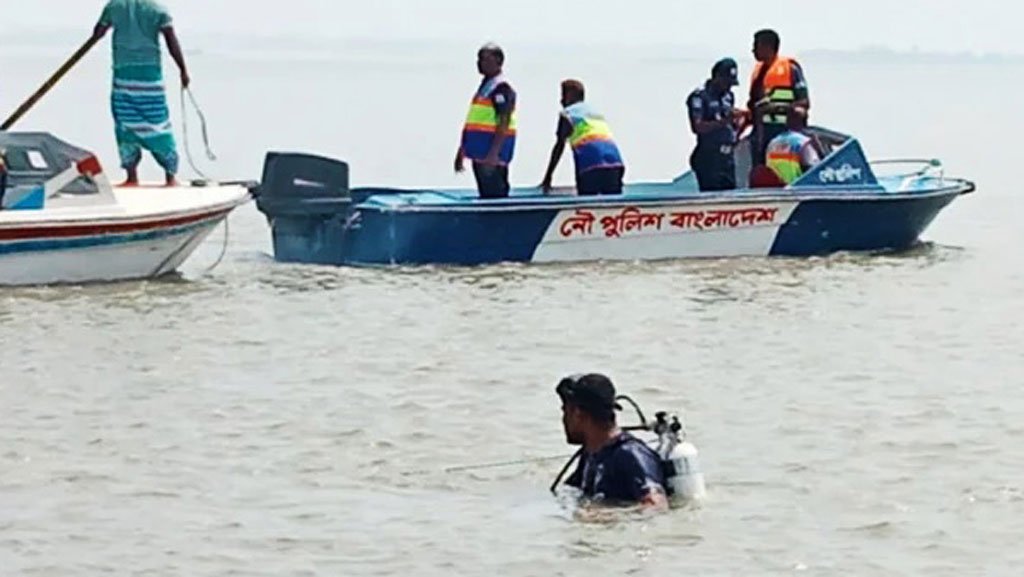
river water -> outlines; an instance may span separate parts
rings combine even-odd
[[[1008,79],[1023,79],[1021,64],[805,58],[817,122],[858,135],[872,157],[939,157],[949,173],[974,179],[980,190],[948,207],[926,233],[924,245],[903,255],[377,271],[284,265],[273,263],[267,226],[252,204],[232,214],[225,261],[209,273],[224,237],[217,231],[176,277],[148,283],[0,290],[0,575],[98,575],[544,575],[628,574],[763,575],[1017,575],[1024,558],[1017,543],[1024,532],[1024,371],[1019,150],[1002,140],[1024,132],[1024,117],[1004,105]],[[218,164],[206,164],[191,116],[192,152],[210,173],[225,178],[258,178],[263,152],[290,148],[349,159],[356,184],[470,184],[449,170],[467,93],[473,89],[473,46],[365,45],[324,46],[232,45],[211,40],[191,55],[196,94],[208,118]],[[606,523],[582,523],[546,491],[561,461],[450,471],[446,468],[568,454],[553,386],[565,373],[603,370],[648,410],[681,410],[705,466],[710,498],[701,509]],[[681,103],[712,62],[641,49],[604,54],[525,46],[510,54],[509,71],[521,89],[521,149],[512,180],[525,186],[539,182],[555,127],[558,79],[579,74],[610,118],[629,160],[631,180],[670,178],[683,169],[690,145]],[[100,153],[108,169],[117,166],[106,102],[106,54],[93,54],[23,121],[24,129],[47,130]],[[56,45],[0,47],[3,110],[11,109],[58,64],[67,47]],[[949,90],[951,77],[960,85],[1001,89]],[[572,167],[567,158],[558,175],[566,183]]]

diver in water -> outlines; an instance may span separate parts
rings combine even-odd
[[[660,456],[643,442],[618,426],[615,411],[622,408],[616,401],[615,387],[609,378],[599,373],[565,377],[555,389],[562,401],[563,424],[568,444],[582,446],[579,465],[565,483],[581,490],[585,497],[595,502],[613,505],[639,505],[645,509],[668,510],[668,505],[665,478]]]

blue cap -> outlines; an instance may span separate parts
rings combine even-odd
[[[718,78],[723,77],[728,78],[733,86],[738,85],[738,67],[736,61],[731,58],[724,58],[715,63],[712,69],[712,78]]]

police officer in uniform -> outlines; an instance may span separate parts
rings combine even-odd
[[[687,100],[691,129],[697,137],[697,144],[690,158],[690,164],[695,174],[701,191],[731,190],[736,188],[735,160],[733,150],[737,140],[739,124],[745,113],[735,109],[735,97],[731,89],[738,84],[738,66],[732,58],[726,58],[717,62],[712,69],[711,77],[704,86],[691,93]]]

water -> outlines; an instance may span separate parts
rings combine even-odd
[[[805,58],[818,122],[859,134],[871,155],[940,157],[950,173],[974,178],[980,190],[947,208],[926,234],[927,244],[905,255],[556,266],[501,266],[470,270],[373,271],[280,265],[271,261],[268,228],[252,204],[232,215],[227,259],[208,275],[223,238],[216,232],[174,280],[97,286],[0,290],[0,566],[2,575],[582,575],[588,574],[811,575],[1015,575],[1024,558],[1016,544],[1024,529],[1024,400],[1020,391],[1024,308],[1017,147],[1001,144],[1024,129],[1024,117],[1003,102],[1022,72],[1020,64],[881,62]],[[266,149],[314,151],[350,160],[357,183],[468,184],[448,172],[465,101],[474,84],[472,47],[347,46],[243,47],[225,42],[191,54],[196,93],[210,121],[219,177],[256,179]],[[683,410],[707,473],[710,499],[702,510],[603,524],[580,523],[546,491],[561,462],[444,473],[446,467],[572,453],[563,443],[554,385],[564,373],[604,370],[649,410]],[[630,162],[630,178],[668,179],[681,169],[690,146],[681,102],[713,61],[637,49],[609,54],[523,47],[514,51],[510,70],[523,95],[517,184],[539,183],[555,126],[557,82],[564,75],[581,75],[611,119]],[[95,53],[23,123],[99,151],[108,167],[116,166],[106,103],[106,59]],[[12,109],[61,61],[61,47],[0,48],[0,109]]]

